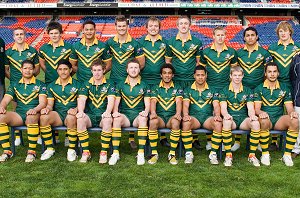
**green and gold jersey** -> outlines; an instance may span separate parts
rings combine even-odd
[[[39,65],[38,54],[37,50],[26,43],[23,50],[22,51],[18,51],[16,44],[15,44],[10,48],[6,51],[6,60],[5,65],[10,67],[10,82],[17,82],[22,78],[21,69],[21,65],[24,60],[32,60],[37,67]]]
[[[112,57],[112,67],[110,75],[110,79],[114,82],[116,82],[120,80],[125,80],[127,76],[126,67],[128,60],[139,57],[144,55],[143,51],[139,43],[128,34],[125,43],[119,43],[118,35],[108,40],[107,43],[108,46]]]
[[[16,112],[21,112],[25,113],[29,110],[34,108],[39,105],[39,95],[45,95],[46,97],[46,92],[47,90],[45,84],[34,77],[32,77],[29,84],[25,84],[24,79],[22,78],[17,82],[12,82],[6,92],[6,95],[10,96],[17,103]]]
[[[213,116],[213,101],[218,101],[219,99],[217,90],[211,86],[210,86],[206,83],[203,91],[199,91],[196,86],[196,85],[195,81],[191,86],[187,87],[184,91],[184,95],[183,100],[186,101],[184,100],[190,101],[189,111],[189,115],[193,116],[196,115],[203,115],[201,114],[209,115]]]
[[[140,40],[140,42],[141,46],[145,55],[145,66],[142,71],[141,73],[142,79],[150,85],[155,84],[155,85],[159,83],[161,78],[160,75],[160,69],[163,64],[165,64],[165,55],[168,47],[167,42],[166,40],[159,35],[156,41],[154,42],[153,43],[148,35],[144,37]]]
[[[174,81],[192,81],[194,80],[193,75],[194,70],[196,66],[196,57],[200,57],[200,50],[202,46],[202,42],[197,38],[189,34],[188,38],[186,42],[183,42],[178,33],[177,36],[173,37],[169,40],[168,39],[169,50],[167,50],[166,57],[168,58],[172,58],[172,65],[174,66],[175,70],[175,74]]]
[[[45,60],[46,71],[45,72],[45,83],[48,84],[57,79],[58,75],[56,70],[58,65],[58,62],[63,59],[64,59],[68,60],[72,52],[72,45],[61,40],[59,43],[58,47],[53,47],[53,43],[51,41],[41,46],[39,53],[39,57],[44,60]]]
[[[228,113],[232,116],[248,116],[247,102],[253,102],[253,94],[251,89],[245,86],[241,85],[240,89],[238,93],[235,93],[231,82],[229,85],[225,87],[220,91],[219,96],[220,103],[226,102],[227,104],[227,109]]]
[[[4,83],[5,75],[5,58],[6,60],[5,51],[5,43],[3,39],[1,37],[0,40],[0,71],[1,69],[0,76],[0,82]]]
[[[239,65],[243,68],[244,72],[243,84],[248,87],[252,89],[253,89],[263,82],[264,78],[264,67],[267,63],[272,61],[272,57],[270,53],[266,50],[259,46],[257,44],[253,52],[249,52],[247,46],[238,50],[237,52]]]
[[[116,98],[120,97],[121,99],[120,107],[119,109],[121,113],[127,113],[131,111],[140,112],[144,110],[145,108],[144,101],[144,97],[151,97],[149,88],[148,90],[148,85],[144,82],[140,78],[137,84],[133,87],[130,85],[128,77],[127,77],[125,81],[119,82],[116,87]]]
[[[278,79],[281,83],[282,82],[290,84],[290,79],[289,75],[290,69],[290,65],[292,61],[293,56],[300,51],[300,43],[295,43],[292,39],[289,44],[286,46],[283,45],[281,41],[278,41],[278,43],[273,43],[275,44],[270,45],[268,50],[272,56],[273,57],[273,61],[278,65],[279,71],[279,75]]]
[[[77,106],[77,100],[78,92],[80,88],[80,83],[76,80],[71,77],[70,77],[67,85],[63,86],[62,85],[59,78],[56,80],[50,83],[47,87],[47,99],[54,100],[54,105],[53,110],[59,112],[63,112],[63,113],[67,112],[70,108],[76,108]]]
[[[284,115],[284,104],[287,103],[292,103],[291,93],[289,88],[288,88],[287,84],[277,81],[276,84],[275,89],[270,89],[269,82],[267,79],[254,90],[254,102],[257,103],[262,103],[261,110],[267,112],[271,118],[272,116],[276,117],[279,116]]]
[[[82,39],[74,44],[72,53],[70,57],[70,60],[78,61],[78,66],[77,73],[76,71],[78,81],[82,83],[87,81],[92,77],[92,73],[90,67],[93,61],[100,58],[104,61],[107,61],[111,59],[111,58],[109,54],[107,46],[102,42],[98,41],[95,37],[93,44],[91,46],[87,46],[84,36]]]
[[[108,83],[104,76],[102,82],[103,83],[99,85],[95,85],[93,76],[89,81],[84,83],[84,85],[80,88],[79,92],[79,96],[83,96],[87,98],[85,110],[86,113],[91,113],[96,115],[100,115],[104,112],[105,112],[107,107],[108,101],[107,97],[110,96],[115,96],[115,89],[109,81]]]
[[[160,85],[156,85],[151,88],[152,89],[151,94],[151,98],[155,98],[157,102],[156,105],[156,113],[159,115],[170,114],[175,115],[176,113],[176,98],[182,98],[183,91],[182,88],[172,82],[170,88],[165,88],[162,81],[158,84]]]
[[[211,86],[212,86],[218,90],[222,89],[224,87],[229,85],[230,81],[230,69],[231,65],[236,65],[237,63],[237,56],[236,52],[233,48],[225,46],[224,44],[222,52],[217,52],[217,51],[214,44],[212,46],[207,48],[202,51],[201,52],[200,65],[205,66],[207,70],[207,83]]]

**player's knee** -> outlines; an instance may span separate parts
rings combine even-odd
[[[26,118],[26,123],[29,124],[34,124],[38,123],[39,117],[40,116],[34,115],[28,115]]]
[[[40,125],[43,126],[49,125],[49,116],[47,115],[41,115],[40,118]]]
[[[297,119],[292,119],[291,122],[290,126],[294,129],[298,129],[299,127],[299,123]]]
[[[102,122],[104,126],[111,126],[113,121],[113,119],[111,118],[103,118]]]
[[[254,129],[259,129],[260,128],[260,124],[259,121],[251,121],[250,124],[251,128]]]
[[[0,114],[0,123],[6,123],[7,122],[7,118],[6,114]]]
[[[220,132],[222,129],[222,122],[214,122],[213,126],[213,130],[216,131]]]
[[[77,120],[76,116],[72,115],[67,115],[66,119],[65,120],[66,124],[68,128],[75,128],[76,126]]]
[[[173,118],[171,121],[171,128],[174,129],[178,130],[180,126],[180,121],[178,121],[178,120]]]
[[[150,124],[149,128],[154,129],[158,128],[158,121],[159,123],[158,119],[152,119],[151,121],[150,119],[149,126]]]
[[[264,130],[267,129],[269,129],[270,125],[270,120],[268,119],[260,119],[260,128]]]
[[[232,120],[223,120],[223,128],[224,128],[228,129],[231,128],[232,122]]]
[[[191,121],[184,121],[186,122],[182,122],[182,130],[187,131],[187,130],[191,130],[191,125],[192,125]]]
[[[139,125],[146,125],[147,123],[147,117],[139,116],[138,117],[138,121]]]

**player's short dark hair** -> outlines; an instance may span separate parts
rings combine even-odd
[[[137,58],[133,58],[131,59],[127,62],[126,69],[127,69],[129,64],[131,63],[135,63],[139,65],[139,69],[141,67],[140,63]]]
[[[92,71],[94,65],[95,66],[101,66],[104,71],[106,68],[106,64],[103,60],[99,59],[97,59],[93,61],[90,68]]]
[[[72,69],[72,64],[68,61],[70,60],[62,59],[58,62],[58,65],[57,70],[59,66],[63,64],[68,66],[69,69]]]
[[[127,25],[129,25],[129,20],[123,15],[118,15],[115,19],[115,25],[117,25],[117,22],[126,22]]]
[[[268,67],[273,66],[275,66],[276,67],[278,72],[279,72],[279,68],[277,64],[274,62],[270,62],[266,64],[264,68],[264,72],[266,73]]]
[[[47,30],[48,35],[50,31],[56,29],[62,34],[63,33],[62,26],[59,22],[53,21],[52,21],[48,24],[47,29]]]
[[[166,68],[171,69],[173,74],[175,74],[175,69],[172,64],[168,63],[166,63],[162,65],[160,69],[160,74],[162,74],[164,68],[165,69]]]
[[[92,20],[88,20],[84,22],[82,26],[83,27],[88,24],[90,24],[94,26],[95,29],[96,27],[95,21],[94,23]]]
[[[194,74],[197,72],[195,71],[202,70],[206,73],[204,74],[207,74],[207,71],[205,67],[200,65],[196,66],[194,70]]]
[[[34,67],[32,68],[35,68],[35,64],[34,63],[32,60],[26,60],[28,59],[24,60],[21,64],[21,68],[22,67],[26,64],[30,64]]]
[[[247,31],[254,31],[256,35],[257,36],[258,36],[257,42],[258,41],[259,41],[258,31],[257,31],[255,27],[249,26],[251,27],[248,27],[244,30],[243,35],[243,39],[245,36]],[[245,39],[244,40],[245,42]]]
[[[150,21],[157,22],[158,22],[159,26],[159,30],[161,27],[161,21],[157,18],[153,16],[151,16],[151,17],[147,19],[146,24],[145,25],[147,29]]]

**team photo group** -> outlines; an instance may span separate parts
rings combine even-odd
[[[226,28],[218,26],[213,29],[213,42],[208,46],[203,46],[201,40],[192,35],[190,31],[191,22],[189,16],[179,16],[176,23],[178,31],[177,35],[167,40],[160,35],[161,21],[155,17],[150,17],[145,24],[147,31],[145,36],[137,41],[129,35],[129,20],[121,15],[115,18],[116,35],[103,43],[96,38],[96,24],[92,21],[85,21],[82,25],[83,34],[81,40],[72,45],[64,41],[62,25],[54,20],[49,23],[46,30],[50,38],[50,42],[43,44],[38,51],[26,43],[26,31],[21,27],[14,29],[13,34],[14,43],[12,47],[5,50],[5,43],[0,39],[1,49],[0,62],[1,66],[0,81],[1,100],[0,107],[0,139],[3,152],[0,158],[0,163],[9,160],[14,154],[11,148],[9,127],[27,125],[28,149],[25,162],[32,162],[37,159],[36,149],[38,142],[44,142],[45,148],[39,160],[49,160],[55,153],[54,144],[60,142],[58,131],[52,132],[52,128],[59,126],[67,126],[65,144],[68,148],[67,160],[71,162],[77,160],[76,146],[83,148],[79,162],[86,163],[93,157],[98,156],[100,164],[116,165],[120,159],[122,152],[120,148],[122,128],[137,127],[137,144],[135,140],[135,131],[129,132],[128,142],[133,150],[137,149],[136,165],[153,164],[165,160],[159,158],[158,143],[169,148],[168,161],[172,166],[179,163],[175,152],[181,140],[185,150],[185,164],[191,164],[194,160],[193,148],[200,150],[199,136],[191,131],[202,128],[212,132],[206,134],[206,150],[209,151],[208,159],[211,164],[219,164],[218,153],[221,148],[225,153],[224,166],[233,166],[233,153],[241,147],[241,134],[231,134],[236,129],[250,131],[248,162],[255,166],[270,166],[271,162],[270,151],[278,150],[277,135],[270,135],[270,130],[285,131],[286,135],[282,161],[287,166],[294,166],[293,160],[300,154],[299,124],[300,102],[300,44],[293,41],[292,36],[294,32],[291,24],[285,21],[280,22],[272,34],[277,34],[278,42],[272,44],[266,49],[259,45],[259,35],[255,27],[248,27],[242,32],[245,44],[243,48],[236,50],[226,45]],[[91,154],[89,147],[90,139],[88,129],[92,127],[101,127],[101,154]],[[21,144],[20,132],[16,131],[14,143],[16,147]],[[145,156],[145,147],[148,139],[151,150],[150,156]],[[170,129],[169,138],[158,130],[164,128]],[[44,79],[37,78],[41,69],[45,72]],[[5,76],[10,80],[9,86],[5,87]],[[261,152],[260,157],[256,156],[257,150]]]

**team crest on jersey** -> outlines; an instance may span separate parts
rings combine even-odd
[[[226,54],[225,58],[227,61],[230,57],[230,54]]]
[[[253,93],[252,95],[251,93],[249,96],[250,99],[253,99],[254,97]]]
[[[101,92],[105,92],[106,93],[108,89],[106,89],[108,88],[104,86],[101,90]]]
[[[66,52],[66,49],[64,47],[61,51],[61,55],[62,54]]]
[[[162,42],[159,48],[160,49],[165,49],[166,47],[167,46],[163,43]]]
[[[30,58],[32,54],[33,53],[29,52],[27,54],[27,58]]]
[[[77,91],[78,90],[74,87],[72,87],[70,91],[70,92],[73,96]]]
[[[95,47],[95,52],[99,52],[100,50],[100,48],[98,46],[96,49]]]
[[[280,91],[278,96],[281,97],[283,97],[285,95],[285,91],[281,90]]]
[[[298,50],[298,47],[296,46],[294,46],[292,50],[293,52]]]
[[[262,54],[258,54],[256,58],[256,60],[261,60],[263,58]]]
[[[193,50],[195,46],[194,44],[191,44],[189,50]]]
[[[207,95],[207,98],[212,98],[213,96],[213,95],[210,91]]]
[[[242,102],[246,101],[247,97],[247,95],[243,95],[241,100]]]
[[[40,88],[40,87],[36,85],[35,87],[34,85],[32,92],[39,92]]]
[[[177,93],[177,89],[175,89],[172,91],[172,95],[176,94]]]
[[[131,51],[133,47],[132,45],[129,45],[126,50],[127,51]]]
[[[142,89],[140,89],[139,92],[139,94],[144,94],[144,90]]]

